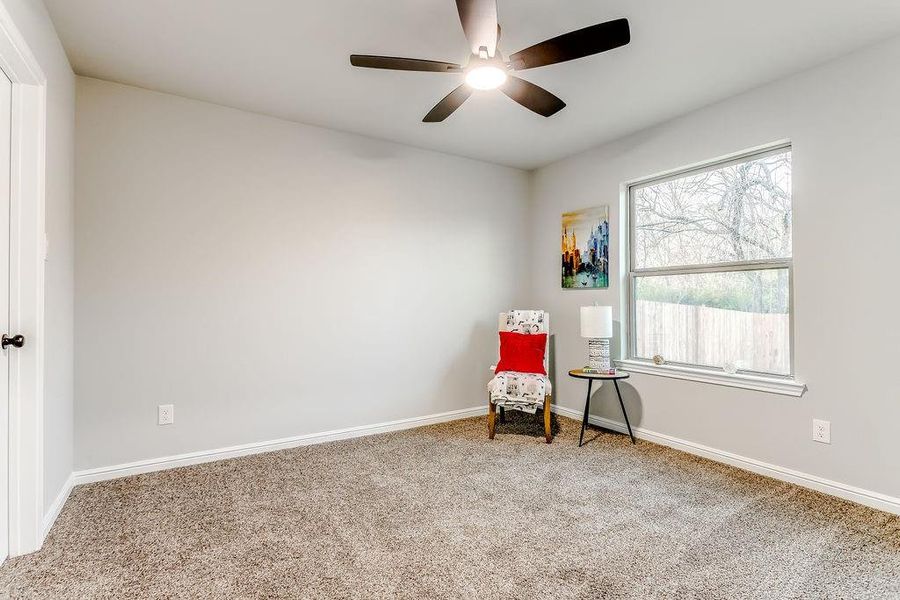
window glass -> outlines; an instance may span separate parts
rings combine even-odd
[[[640,277],[635,281],[635,305],[636,357],[650,359],[659,354],[669,362],[784,375],[790,374],[789,275],[787,269],[764,270]]]
[[[633,189],[634,243],[634,268],[639,269],[684,265],[696,265],[784,258],[791,257],[791,152],[778,153]]]

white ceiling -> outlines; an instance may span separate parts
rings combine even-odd
[[[505,55],[561,33],[622,16],[631,20],[632,44],[608,53],[521,73],[523,77],[549,89],[568,103],[567,108],[548,120],[531,113],[497,92],[478,92],[443,124],[421,124],[421,119],[435,103],[461,82],[462,75],[357,69],[348,65],[350,53],[394,55],[465,63],[468,50],[452,0],[45,0],[76,73],[138,86],[288,119],[362,134],[522,168],[534,168],[900,33],[900,1],[888,0],[500,0],[501,50]]]

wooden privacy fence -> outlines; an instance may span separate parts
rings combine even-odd
[[[788,313],[754,313],[700,306],[637,300],[635,315],[637,356],[647,358],[660,355],[668,362],[675,362],[720,367],[730,362],[736,364],[740,369],[782,374],[790,374],[790,323]]]

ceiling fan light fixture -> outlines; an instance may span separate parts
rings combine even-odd
[[[493,65],[484,65],[473,68],[467,72],[465,80],[467,84],[473,88],[480,90],[489,90],[498,88],[506,82],[507,75],[504,69]]]

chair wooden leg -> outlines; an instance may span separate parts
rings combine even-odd
[[[489,439],[493,440],[495,435],[496,406],[489,398],[488,417],[488,429]]]
[[[551,402],[551,397],[547,395],[544,402],[544,421],[545,435],[546,441],[549,445],[552,441],[551,426],[551,412],[550,408]]]

